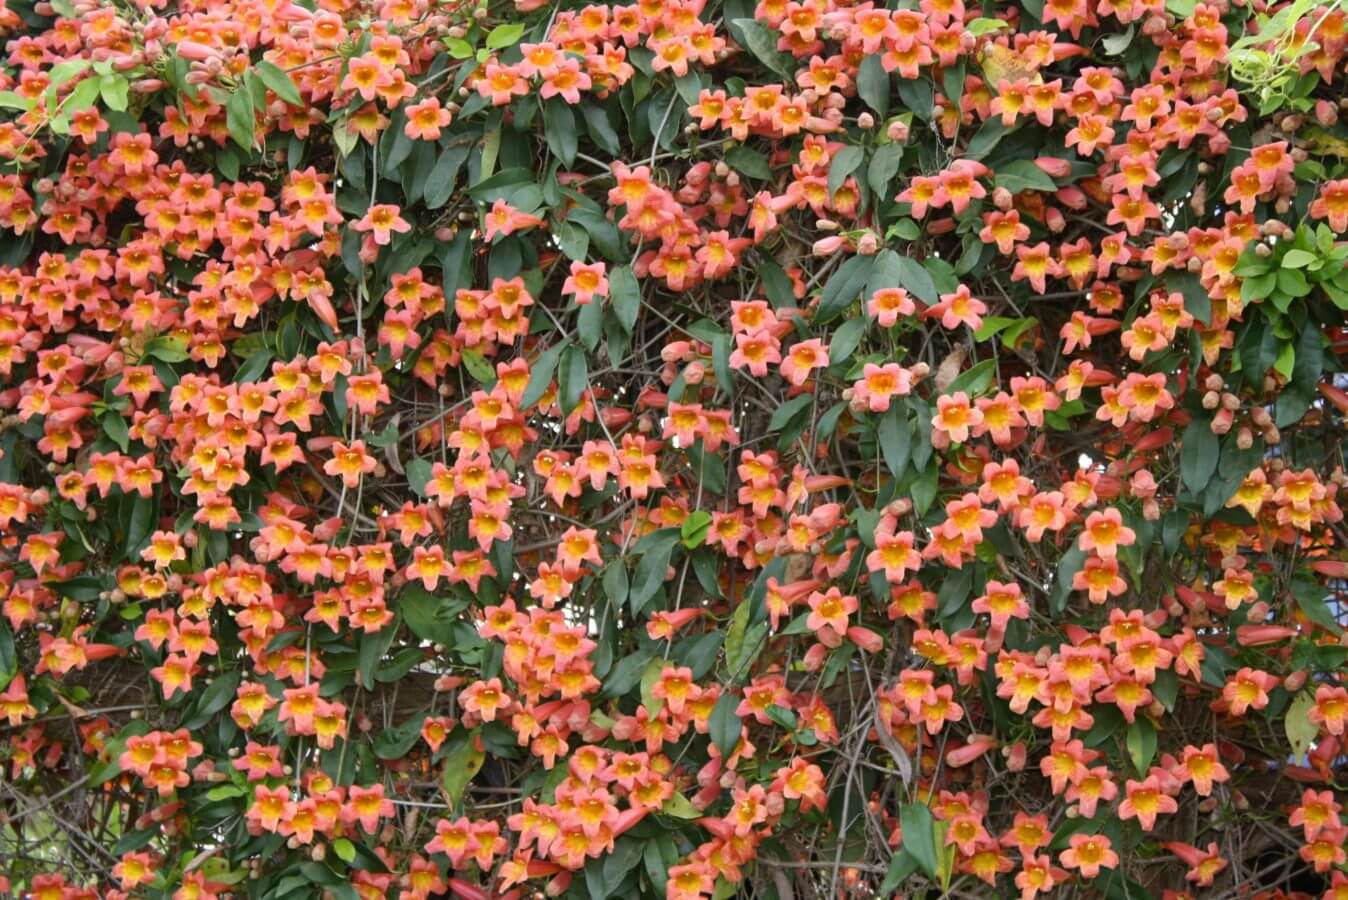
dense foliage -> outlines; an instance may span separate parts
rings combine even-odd
[[[1344,447],[1348,290],[1348,3],[1172,0],[646,0],[615,6],[558,0],[4,0],[0,9],[0,626],[0,894],[39,898],[704,897],[1348,897],[1348,667]]]

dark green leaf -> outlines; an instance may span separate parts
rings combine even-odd
[[[1157,750],[1157,733],[1150,720],[1140,715],[1128,728],[1125,741],[1129,755],[1138,774],[1145,775],[1149,768]]]
[[[1050,611],[1055,615],[1060,614],[1066,607],[1067,600],[1070,595],[1075,575],[1082,569],[1087,555],[1075,543],[1062,555],[1049,595]]]
[[[881,59],[881,54],[868,54],[860,65],[857,80],[858,95],[869,107],[882,117],[888,114],[890,95],[890,76],[884,69]]]
[[[561,357],[559,377],[559,402],[564,415],[568,415],[579,406],[582,398],[588,386],[588,365],[585,353],[580,347],[570,346]]]
[[[200,729],[217,713],[233,702],[241,679],[241,672],[233,671],[217,676],[209,682],[199,698],[192,714],[181,723],[181,727],[191,730]]]
[[[731,32],[734,37],[773,72],[789,79],[792,75],[792,68],[786,57],[776,49],[778,38],[776,33],[764,24],[751,18],[737,18],[729,23]]]
[[[881,145],[875,149],[867,168],[866,183],[874,193],[885,200],[893,199],[888,188],[890,182],[899,170],[904,152],[904,145],[892,142]]]
[[[642,859],[643,843],[635,838],[626,836],[617,840],[612,851],[602,860],[603,878],[606,887],[613,888],[619,886],[629,871]]]
[[[273,358],[273,353],[269,350],[260,350],[247,358],[236,370],[233,381],[238,384],[244,384],[257,381],[264,373],[268,364]]]
[[[1181,478],[1190,491],[1197,495],[1206,487],[1217,467],[1220,457],[1220,450],[1218,438],[1211,430],[1211,421],[1206,418],[1195,418],[1189,424],[1181,436],[1180,461]]]
[[[766,157],[754,150],[744,145],[736,145],[725,153],[725,162],[732,168],[744,175],[759,180],[771,180],[771,170]]]
[[[551,383],[561,355],[568,345],[559,343],[547,349],[534,360],[531,366],[530,380],[520,402],[520,409],[528,409],[536,404],[546,393]]]
[[[116,443],[120,450],[124,453],[128,450],[130,438],[128,427],[125,420],[119,413],[109,410],[102,415],[100,419],[104,432]]]
[[[799,413],[811,404],[813,399],[812,395],[799,395],[779,405],[774,411],[769,423],[769,431],[780,431]]]
[[[472,148],[468,145],[456,144],[448,147],[440,154],[425,181],[423,189],[423,200],[426,207],[432,210],[442,208],[453,194],[458,173]]]
[[[899,285],[925,304],[935,304],[938,299],[938,293],[934,282],[931,276],[918,260],[906,256],[899,256]]]
[[[867,256],[853,256],[842,263],[830,277],[821,293],[814,319],[818,323],[826,323],[838,315],[857,299],[858,295],[869,279],[875,263],[875,257]]]
[[[1295,346],[1295,355],[1290,381],[1277,399],[1275,407],[1275,425],[1282,428],[1299,421],[1309,408],[1314,400],[1324,364],[1324,349],[1319,320],[1312,318],[1303,327]]]
[[[627,334],[632,335],[639,315],[641,304],[641,294],[639,284],[630,266],[624,265],[612,270],[608,275],[610,300],[615,313]]]
[[[832,337],[829,343],[829,357],[830,365],[836,365],[849,361],[859,345],[870,323],[868,318],[862,317],[858,317],[847,320],[839,327]]]
[[[864,150],[858,145],[849,145],[843,147],[835,153],[830,163],[827,181],[828,193],[830,197],[836,193],[848,177],[859,168],[864,160]]]
[[[639,614],[646,604],[664,584],[671,555],[680,538],[680,529],[667,528],[648,537],[657,538],[649,544],[636,568],[632,585],[628,596],[630,609],[634,616]]]
[[[18,671],[18,660],[12,632],[7,621],[0,619],[0,691],[4,690],[14,678]]]
[[[934,830],[934,820],[929,807],[916,803],[908,803],[900,807],[900,823],[902,838],[902,849],[911,855],[918,866],[929,878],[936,878],[939,870],[939,865]]]
[[[466,602],[434,594],[426,590],[420,583],[412,582],[405,586],[399,597],[398,606],[403,619],[414,634],[423,640],[445,645],[454,644],[454,624],[459,614],[466,606]]]
[[[1177,274],[1173,273],[1167,276],[1169,287],[1176,289],[1183,295],[1185,310],[1198,321],[1205,325],[1211,324],[1211,298],[1196,274],[1185,271]]]
[[[997,168],[995,175],[996,186],[1005,188],[1014,194],[1026,191],[1055,192],[1058,188],[1053,179],[1034,163],[1028,160],[1016,160]]]
[[[712,742],[720,752],[723,758],[728,758],[740,740],[742,726],[740,719],[736,712],[739,702],[738,696],[734,692],[724,691],[718,699],[709,719],[708,728]]]
[[[900,478],[908,466],[912,448],[912,429],[906,404],[901,400],[891,401],[891,407],[881,417],[877,427],[877,437],[883,457],[892,477]]]
[[[233,91],[226,103],[226,122],[228,131],[231,137],[240,147],[251,151],[255,142],[255,111],[251,92],[246,83]]]
[[[563,165],[569,167],[574,164],[578,146],[577,130],[574,114],[570,105],[560,98],[552,98],[543,102],[543,113],[545,137],[550,150],[560,159]]]

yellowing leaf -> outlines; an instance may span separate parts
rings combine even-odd
[[[1038,73],[1038,67],[1027,60],[1026,56],[999,44],[990,43],[983,49],[978,58],[988,84],[994,87],[1004,79],[1010,82],[1025,78],[1036,84],[1042,83],[1042,77]]]
[[[1303,691],[1293,698],[1285,714],[1284,723],[1286,735],[1292,748],[1294,758],[1300,759],[1305,756],[1318,733],[1318,726],[1309,720],[1308,713],[1315,705],[1314,696],[1308,691]]]
[[[693,819],[702,815],[683,794],[675,793],[664,803],[661,809],[661,814],[683,819]]]

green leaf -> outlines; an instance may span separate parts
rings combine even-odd
[[[597,347],[602,335],[603,313],[604,309],[601,303],[594,302],[580,306],[576,330],[586,351],[593,352]]]
[[[433,210],[443,207],[453,194],[458,174],[464,162],[468,158],[471,147],[463,145],[451,145],[442,152],[427,176],[423,189],[423,200],[426,207]]]
[[[907,468],[911,458],[912,442],[912,427],[908,417],[907,405],[901,400],[893,400],[889,409],[881,417],[877,427],[877,437],[881,452],[892,477],[900,478]]]
[[[77,58],[58,63],[52,67],[48,72],[49,89],[60,87],[85,71],[90,66],[90,60],[85,58]]]
[[[606,886],[614,887],[619,886],[626,875],[642,859],[644,844],[636,838],[624,836],[618,839],[613,850],[603,861],[603,878]]]
[[[938,302],[938,293],[934,282],[929,272],[915,259],[905,256],[899,256],[899,285],[923,302],[930,305]]]
[[[562,98],[552,98],[543,102],[544,135],[550,150],[567,167],[573,166],[578,150],[578,134],[573,110]]]
[[[580,347],[570,346],[562,356],[560,364],[559,387],[559,401],[563,414],[569,416],[579,405],[588,385],[588,365],[585,352]]]
[[[744,145],[736,145],[726,152],[724,158],[726,163],[732,168],[744,175],[760,180],[771,180],[771,171],[767,158],[760,153]]]
[[[1294,248],[1287,251],[1285,255],[1282,257],[1281,264],[1283,268],[1292,269],[1296,269],[1305,268],[1318,260],[1317,254],[1301,249]]]
[[[432,464],[425,459],[415,458],[405,464],[404,469],[410,487],[417,496],[426,497],[425,487],[431,476]]]
[[[208,801],[214,802],[246,796],[247,791],[241,786],[232,784],[226,784],[215,787],[208,791],[206,796]]]
[[[612,560],[604,571],[602,579],[602,587],[605,595],[611,605],[615,608],[620,607],[626,602],[630,588],[627,568],[621,558]]]
[[[68,117],[78,112],[92,107],[100,96],[102,78],[98,76],[89,76],[78,83],[63,102],[62,109],[62,116]]]
[[[265,372],[268,364],[273,358],[272,350],[264,349],[250,355],[236,370],[233,380],[235,384],[244,384],[258,381]]]
[[[768,633],[768,622],[759,622],[747,627],[741,640],[733,646],[729,635],[726,641],[726,660],[731,680],[738,681],[748,674],[754,661],[760,653]]]
[[[451,808],[457,808],[468,785],[480,770],[485,762],[485,752],[478,747],[476,730],[446,755],[441,785],[447,800]]]
[[[834,334],[829,342],[829,359],[830,365],[837,365],[850,361],[869,326],[870,320],[866,317],[857,317],[848,320],[841,325]]]
[[[1301,420],[1314,401],[1324,364],[1324,349],[1319,320],[1311,318],[1302,329],[1295,347],[1295,359],[1292,369],[1289,383],[1278,397],[1275,406],[1275,423],[1280,429]]]
[[[996,359],[987,359],[974,365],[959,374],[950,384],[944,392],[947,396],[959,392],[965,392],[971,397],[979,395],[990,388],[995,377]]]
[[[876,262],[875,257],[857,255],[845,260],[830,277],[820,295],[814,318],[815,323],[825,323],[834,318],[856,300],[863,287],[867,284]]]
[[[863,60],[859,68],[857,79],[858,94],[865,103],[880,116],[888,115],[890,95],[890,77],[883,67],[880,54],[869,54]]]
[[[1122,55],[1133,41],[1135,29],[1131,23],[1125,32],[1108,35],[1103,38],[1102,43],[1106,55],[1113,56]]]
[[[531,366],[530,380],[520,402],[520,409],[525,410],[535,405],[547,391],[551,383],[562,353],[570,345],[559,343],[547,349],[534,360]]]
[[[129,431],[126,421],[119,413],[109,410],[103,414],[100,420],[104,431],[117,445],[122,452],[126,453],[129,447]]]
[[[1125,742],[1130,757],[1138,774],[1144,776],[1148,770],[1157,750],[1158,741],[1155,726],[1144,716],[1140,716],[1130,725],[1125,736]]]
[[[1195,418],[1189,424],[1181,436],[1180,461],[1181,478],[1190,491],[1197,494],[1205,488],[1216,470],[1220,457],[1220,449],[1218,437],[1211,431],[1211,422],[1206,418]]]
[[[604,684],[604,695],[613,698],[626,696],[639,682],[647,663],[655,654],[653,648],[647,647],[636,651],[621,659],[607,677]]]
[[[610,301],[616,315],[626,334],[630,336],[633,332],[639,315],[642,301],[639,284],[630,266],[624,265],[614,268],[608,275]]]
[[[681,541],[685,548],[692,550],[704,543],[708,534],[712,520],[711,514],[704,510],[694,510],[687,515],[681,525],[680,531]]]
[[[858,145],[847,145],[836,152],[831,160],[827,178],[827,189],[830,197],[835,194],[850,175],[858,169],[864,160],[864,150]]]
[[[912,854],[901,848],[898,852],[892,855],[890,865],[878,890],[878,896],[886,897],[894,894],[895,890],[911,875],[917,870],[918,864]]]
[[[134,558],[145,546],[154,527],[157,506],[153,497],[146,497],[136,494],[132,500],[132,507],[123,550],[127,559]]]
[[[930,878],[935,879],[938,874],[939,863],[935,838],[935,823],[931,811],[927,806],[915,803],[901,805],[900,812],[900,823],[902,839],[901,849],[910,854],[921,870]]]
[[[489,387],[496,382],[496,372],[480,351],[470,348],[465,348],[461,354],[463,364],[473,378],[483,385]]]
[[[454,623],[460,613],[467,605],[466,601],[455,600],[428,592],[419,582],[409,582],[403,589],[399,597],[398,606],[403,619],[413,633],[420,639],[449,646],[454,643]]]
[[[724,691],[718,699],[709,718],[708,729],[712,742],[720,752],[723,758],[728,758],[738,743],[741,735],[741,721],[736,712],[739,702],[738,696],[730,691]]]
[[[732,35],[755,56],[774,73],[787,78],[793,76],[792,68],[786,57],[777,50],[777,36],[776,32],[752,18],[736,18],[729,23]]]
[[[766,709],[766,714],[770,720],[788,732],[793,732],[797,728],[798,720],[796,713],[791,710],[776,704],[772,704]]]
[[[499,50],[516,44],[524,34],[525,24],[521,22],[512,22],[494,27],[487,37],[485,45],[490,50]]]
[[[377,736],[372,747],[374,754],[380,759],[387,760],[402,759],[420,737],[421,727],[427,714],[423,711],[395,728],[386,729]]]
[[[970,140],[965,153],[966,158],[974,160],[981,160],[987,157],[1008,132],[1007,127],[1003,125],[1000,118],[994,118],[985,122]]]
[[[774,410],[769,422],[768,429],[771,432],[781,431],[794,417],[808,406],[814,399],[812,395],[799,395],[781,404]]]
[[[128,107],[129,82],[124,76],[110,73],[99,78],[99,91],[104,104],[109,109],[115,111],[126,111]]]
[[[1179,688],[1179,680],[1177,675],[1172,669],[1157,670],[1155,682],[1151,686],[1151,690],[1155,699],[1161,703],[1167,711],[1173,711]]]
[[[175,337],[159,336],[146,343],[145,354],[168,363],[177,363],[191,359],[185,344],[180,338]]]
[[[621,154],[621,142],[604,108],[594,103],[585,103],[580,107],[590,138],[609,155],[617,157]]]
[[[633,616],[638,615],[665,582],[670,558],[680,539],[680,530],[672,528],[667,528],[648,536],[649,543],[636,567],[632,584],[628,597],[630,610]]]
[[[1315,624],[1336,635],[1341,635],[1343,631],[1329,606],[1326,599],[1332,595],[1314,577],[1300,576],[1293,577],[1290,587],[1294,598],[1305,615]]]
[[[1053,179],[1030,160],[1016,160],[996,169],[995,182],[997,187],[1005,188],[1014,194],[1026,191],[1056,192],[1057,186]]]
[[[246,81],[242,85],[235,89],[226,102],[226,124],[231,138],[243,149],[252,151],[255,141],[256,117],[252,93]]]
[[[11,90],[0,91],[0,108],[17,110],[26,112],[32,109],[35,105],[35,101],[16,92]]]
[[[356,858],[356,850],[354,845],[348,838],[337,838],[333,843],[333,850],[337,857],[344,862],[350,863]]]
[[[900,168],[905,148],[903,144],[890,142],[876,148],[867,167],[866,183],[876,195],[888,198],[889,193],[888,185]]]
[[[1177,274],[1173,272],[1167,276],[1169,288],[1179,291],[1183,296],[1185,310],[1198,321],[1206,325],[1211,322],[1212,313],[1210,296],[1197,275],[1186,271]]]
[[[181,727],[193,730],[201,728],[217,713],[233,702],[241,679],[241,673],[236,670],[215,677],[206,687],[198,699],[193,714],[182,722]]]
[[[262,60],[253,65],[253,69],[265,87],[272,91],[275,95],[286,103],[293,106],[303,106],[303,101],[296,86],[288,73],[269,61]]]
[[[1071,547],[1064,552],[1055,575],[1049,597],[1050,611],[1055,615],[1060,614],[1066,607],[1067,600],[1070,595],[1075,575],[1082,570],[1087,554],[1074,542]]]
[[[397,630],[393,622],[377,632],[371,633],[367,632],[361,639],[358,654],[358,670],[362,685],[368,690],[373,689],[375,672],[393,640]]]
[[[18,671],[18,660],[12,632],[7,621],[0,618],[0,690],[4,690],[12,682]]]

